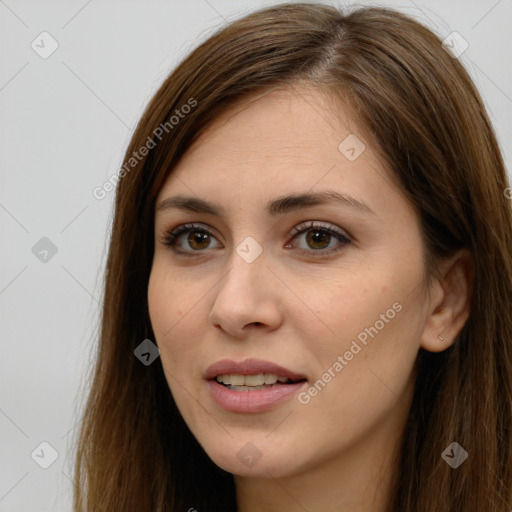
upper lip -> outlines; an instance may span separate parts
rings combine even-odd
[[[228,374],[249,375],[253,375],[261,373],[266,373],[288,378],[294,381],[307,379],[304,375],[297,373],[277,364],[263,360],[251,358],[238,362],[228,359],[222,359],[211,365],[207,370],[204,377],[209,380],[214,378],[219,375]]]

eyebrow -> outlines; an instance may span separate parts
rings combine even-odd
[[[331,190],[326,190],[313,193],[302,193],[283,196],[270,201],[267,205],[266,209],[270,215],[275,216],[283,214],[300,209],[321,205],[338,204],[354,208],[367,215],[378,216],[366,203],[362,202],[351,196]],[[171,208],[175,208],[187,212],[192,212],[208,214],[216,216],[225,217],[226,215],[224,208],[219,205],[199,198],[180,195],[167,198],[160,202],[156,208],[156,212],[159,213]]]

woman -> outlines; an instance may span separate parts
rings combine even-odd
[[[432,32],[403,14],[384,8],[362,8],[346,14],[330,6],[295,3],[264,8],[224,27],[193,51],[171,74],[149,104],[133,136],[118,177],[115,214],[106,273],[104,306],[97,363],[80,436],[76,463],[75,510],[171,511],[340,510],[374,512],[509,511],[512,503],[511,399],[512,283],[512,217],[504,162],[481,98],[463,67]]]

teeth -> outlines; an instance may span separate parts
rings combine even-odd
[[[264,375],[264,380],[265,384],[274,384],[280,379],[284,379],[284,381],[279,381],[282,382],[289,380],[285,377],[277,377],[276,375],[267,373],[265,374]]]
[[[230,386],[229,389],[235,391],[250,391],[266,389],[269,387],[265,385],[260,385],[262,386]]]
[[[264,374],[259,374],[255,375],[247,375],[244,377],[240,376],[240,377],[245,378],[245,382],[242,384],[238,384],[240,385],[253,386],[257,386],[265,384]]]
[[[227,375],[224,377],[228,377],[229,383],[230,384],[234,386],[243,386],[245,381],[244,376],[240,375]]]
[[[229,374],[218,375],[216,379],[219,383],[223,383],[227,385],[238,386],[254,386],[271,385],[277,382],[283,383],[288,382],[289,378],[267,373],[259,373],[261,374],[251,375]]]

